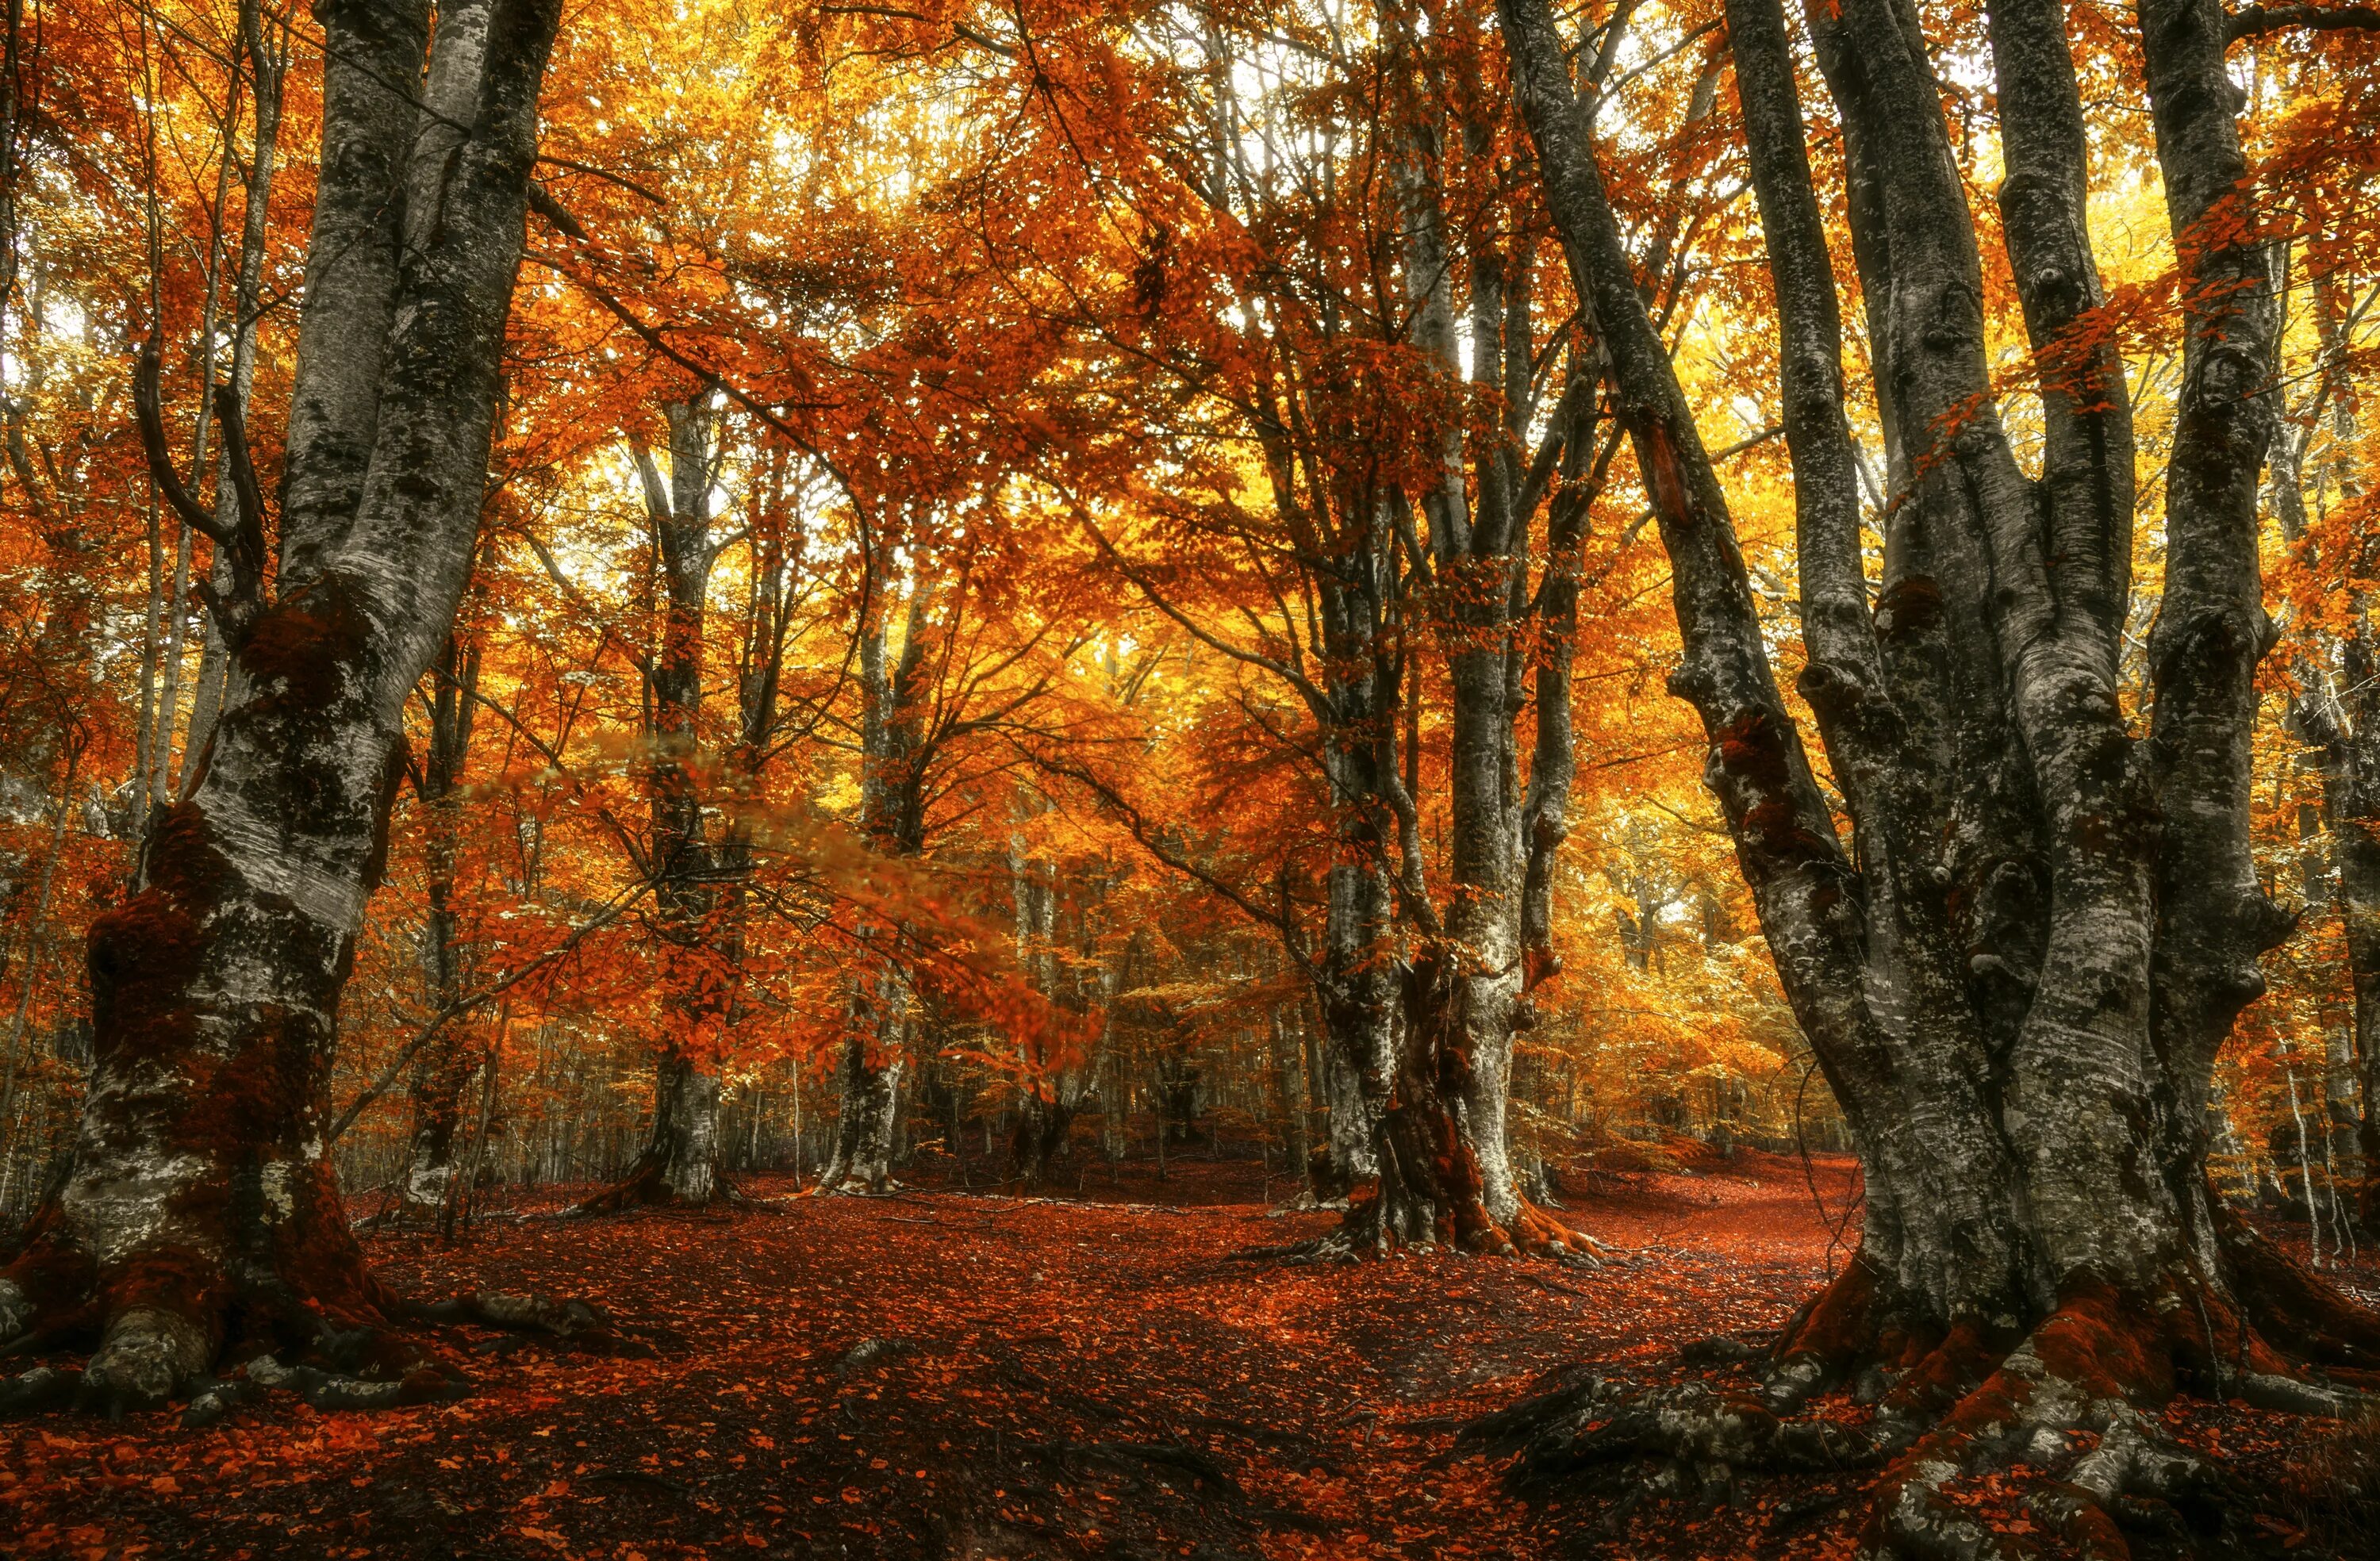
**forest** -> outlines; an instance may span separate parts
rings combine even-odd
[[[2380,8],[2307,0],[124,0],[0,1],[0,1552],[28,1557],[1665,1558],[2380,1557]]]

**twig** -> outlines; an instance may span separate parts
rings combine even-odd
[[[370,1086],[354,1100],[326,1134],[325,1144],[334,1144],[364,1110],[389,1089],[405,1067],[449,1022],[499,996],[525,979],[572,951],[584,938],[617,918],[654,886],[650,877],[610,902],[599,915],[577,927],[561,944],[496,982],[453,1001],[433,1014]]]

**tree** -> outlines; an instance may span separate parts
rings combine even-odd
[[[905,629],[896,656],[888,636],[891,579],[880,547],[869,556],[867,598],[871,616],[861,629],[861,829],[876,851],[893,857],[916,857],[926,839],[927,765],[932,757],[925,728],[929,713],[921,685],[929,648],[929,619],[933,591],[922,581],[909,591]],[[838,1067],[839,1112],[832,1156],[819,1179],[821,1191],[879,1193],[890,1190],[895,1119],[916,996],[902,956],[893,951],[854,977],[850,1027],[840,1049]],[[877,930],[863,924],[858,938],[865,943]]]
[[[893,538],[880,529],[867,587],[860,650],[859,830],[896,892],[858,910],[850,935],[866,958],[851,980],[849,1020],[838,1048],[839,1108],[834,1150],[819,1187],[829,1192],[872,1192],[889,1190],[902,1077],[939,1018],[986,1017],[1012,1028],[1018,1043],[1032,1045],[1053,992],[1039,983],[1036,1001],[1010,1002],[1000,973],[969,950],[993,935],[941,902],[947,892],[920,861],[954,822],[992,805],[1077,646],[1048,647],[1055,626],[1038,611],[1004,605],[1012,587],[991,579],[978,539],[969,538],[943,556],[920,558],[903,592],[890,563]],[[1038,948],[1018,922],[1014,945],[1028,971]],[[897,603],[904,622],[897,644],[888,630]]]
[[[1290,6],[1259,25],[1198,9],[1164,18],[1196,75],[1160,50],[1147,91],[1175,116],[1162,135],[1119,113],[1089,139],[1118,151],[1080,198],[1094,206],[1104,178],[1133,188],[1127,247],[1103,284],[1045,255],[1084,333],[1109,345],[1114,366],[1097,390],[1147,408],[1146,466],[1192,476],[1123,502],[1139,535],[1114,526],[1088,496],[1075,501],[1104,559],[1197,644],[1276,684],[1303,719],[1273,737],[1318,774],[1318,918],[1294,903],[1295,871],[1248,875],[1204,861],[1114,784],[1095,781],[1148,849],[1272,928],[1312,983],[1330,1038],[1321,1072],[1330,1104],[1327,1189],[1372,1181],[1339,1246],[1371,1250],[1415,1241],[1568,1252],[1571,1234],[1530,1211],[1514,1180],[1502,1131],[1511,1037],[1533,1012],[1518,993],[1549,976],[1553,885],[1573,750],[1569,675],[1583,528],[1609,459],[1591,395],[1560,394],[1549,432],[1532,442],[1541,392],[1565,357],[1564,330],[1538,333],[1527,222],[1496,173],[1508,115],[1449,110],[1486,37],[1475,16],[1416,17],[1390,5],[1354,30]],[[1436,885],[1427,834],[1442,827],[1453,848]],[[1535,693],[1535,732],[1525,766],[1515,726]],[[1548,512],[1548,566],[1533,575],[1533,530]],[[1072,494],[1099,493],[1098,475],[1062,474]],[[1464,371],[1456,296],[1474,353]],[[1443,698],[1427,652],[1444,652]]]
[[[2313,375],[2306,401],[2276,430],[2269,489],[2283,538],[2294,554],[2289,597],[2295,648],[2289,723],[2318,780],[2318,796],[2302,822],[2309,836],[2316,823],[2328,837],[2327,887],[2310,863],[2310,899],[2326,894],[2338,911],[2350,989],[2352,1019],[2339,1061],[2361,1076],[2350,1079],[2336,1066],[2328,1102],[2332,1114],[2350,1118],[2362,1188],[2357,1216],[2368,1233],[2380,1226],[2380,647],[2371,621],[2373,580],[2380,566],[2370,529],[2357,524],[2361,485],[2347,454],[2355,433],[2358,392],[2349,369],[2348,334],[2372,298],[2354,303],[2339,236],[2316,230],[2302,244],[2317,346]],[[2326,436],[2327,450],[2310,464],[2317,436]]]
[[[279,564],[267,583],[262,499],[247,466],[243,406],[230,393],[215,396],[238,500],[237,525],[222,527],[175,477],[158,414],[154,350],[144,363],[144,434],[152,467],[184,519],[227,552],[233,584],[209,605],[239,671],[191,787],[151,823],[143,889],[91,929],[95,1059],[71,1180],[36,1217],[28,1248],[0,1279],[0,1334],[92,1329],[102,1341],[82,1376],[86,1393],[113,1404],[152,1402],[196,1386],[229,1338],[319,1349],[339,1330],[386,1322],[395,1310],[348,1233],[323,1142],[325,1066],[355,937],[382,861],[407,699],[444,641],[469,567],[500,383],[498,363],[536,152],[537,95],[560,10],[539,0],[466,0],[438,13],[434,54],[425,5],[331,6],[321,167],[282,494]],[[426,80],[419,106],[391,83]]]
[[[650,748],[650,822],[642,852],[644,869],[653,884],[664,986],[673,998],[656,1017],[664,1028],[656,1062],[650,1139],[620,1183],[579,1205],[582,1214],[645,1204],[703,1206],[733,1197],[719,1163],[720,1079],[713,1052],[734,1009],[738,949],[732,938],[722,947],[717,853],[705,825],[699,756],[708,597],[719,550],[711,534],[712,494],[724,448],[718,433],[722,414],[709,391],[662,404],[669,436],[670,471],[665,480],[643,442],[632,442],[662,592],[660,634],[641,663]]]
[[[1789,998],[1857,1135],[1868,1191],[1861,1255],[1778,1341],[1763,1399],[1678,1388],[1658,1430],[1583,1391],[1534,1405],[1501,1424],[1541,1471],[1642,1449],[1694,1457],[1741,1432],[1746,1459],[1889,1457],[1872,1531],[1879,1547],[1915,1555],[1997,1545],[1941,1489],[1953,1473],[2079,1433],[2099,1434],[2102,1455],[2047,1511],[2077,1539],[2128,1494],[2179,1498],[2204,1489],[2204,1466],[2174,1455],[2147,1412],[2178,1387],[2305,1410],[2344,1401],[2298,1379],[2276,1344],[2335,1359],[2369,1359],[2380,1329],[2251,1234],[2207,1192],[2203,1119],[2216,1047],[2262,985],[2255,962],[2290,925],[2261,891],[2249,846],[2252,671],[2269,643],[2257,577],[2258,482],[2274,420],[2264,393],[2277,367],[2271,281],[2224,69],[2225,18],[2202,0],[2143,0],[2139,42],[2181,277],[2182,383],[2167,478],[2166,574],[2146,732],[2128,721],[2118,680],[2132,556],[2133,435],[2087,228],[2084,114],[2059,6],[2001,0],[1988,11],[2001,121],[2000,226],[2036,369],[2044,434],[2038,476],[2020,465],[1986,369],[1982,261],[1925,39],[1910,8],[1883,0],[1810,9],[1810,31],[1843,128],[1852,236],[1890,466],[1882,584],[1871,615],[1840,358],[1840,322],[1781,9],[1767,0],[1730,0],[1728,25],[1778,305],[1787,437],[1795,467],[1807,699],[1855,834],[1848,854],[1772,670],[1725,498],[1623,250],[1549,6],[1502,0],[1503,33],[1552,214],[1670,558],[1683,660],[1670,685],[1703,715],[1709,769]],[[1925,1348],[1864,1433],[1781,1416],[1908,1338]]]
[[[455,901],[463,798],[459,795],[475,720],[480,671],[477,641],[465,647],[460,630],[450,634],[428,681],[429,743],[412,774],[416,795],[425,813],[426,917],[420,943],[424,985],[437,1030],[415,1059],[407,1091],[411,1119],[407,1159],[397,1180],[395,1218],[433,1220],[450,1217],[464,1089],[480,1063],[461,1024],[448,1018],[468,1000],[468,960]]]

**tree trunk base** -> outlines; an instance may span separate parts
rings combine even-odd
[[[890,1175],[889,1169],[880,1169],[874,1173],[854,1169],[821,1178],[805,1195],[816,1197],[845,1196],[856,1197],[880,1197],[892,1195],[900,1190],[901,1184]]]
[[[73,1386],[75,1402],[113,1414],[164,1404],[204,1382],[218,1360],[279,1352],[351,1353],[347,1340],[381,1339],[401,1303],[369,1270],[339,1209],[326,1162],[314,1162],[311,1174],[273,1182],[253,1222],[227,1203],[182,1210],[171,1241],[154,1238],[135,1262],[96,1262],[58,1198],[43,1205],[29,1225],[24,1250],[0,1277],[0,1354],[97,1345]],[[394,1379],[416,1371],[422,1360],[392,1342],[364,1362],[375,1375]]]
[[[752,1200],[714,1168],[697,1179],[675,1177],[664,1157],[649,1153],[638,1159],[620,1180],[564,1211],[561,1218],[594,1217],[639,1210],[704,1211],[751,1207]],[[694,1180],[702,1190],[697,1192],[685,1190],[683,1180]]]
[[[1073,1108],[1061,1103],[1030,1097],[1019,1113],[1010,1149],[1014,1178],[1022,1191],[1030,1193],[1041,1191],[1059,1155],[1069,1142],[1075,1113]]]
[[[343,1221],[265,1269],[186,1252],[170,1294],[154,1287],[157,1254],[140,1269],[143,1283],[108,1285],[78,1249],[54,1208],[36,1217],[25,1251],[0,1278],[0,1359],[94,1349],[83,1364],[42,1364],[0,1383],[0,1417],[71,1409],[113,1418],[184,1399],[186,1426],[207,1426],[269,1391],[288,1390],[318,1409],[385,1409],[460,1398],[472,1390],[468,1376],[407,1323],[460,1323],[543,1335],[576,1348],[613,1349],[619,1344],[608,1319],[588,1303],[490,1292],[435,1305],[410,1304],[372,1276]]]
[[[448,1162],[424,1168],[408,1167],[400,1176],[382,1207],[362,1223],[360,1228],[368,1232],[413,1228],[436,1228],[446,1221],[460,1168]]]
[[[1921,1561],[2015,1561],[2041,1551],[1989,1519],[1973,1503],[1986,1487],[2019,1495],[2034,1528],[2055,1539],[2056,1554],[2111,1561],[2131,1555],[2126,1533],[2146,1533],[2232,1554],[2255,1507],[2219,1463],[2181,1446],[2167,1434],[2156,1411],[2181,1392],[2309,1416],[2341,1417],[2380,1407],[2380,1397],[2320,1380],[2268,1346],[2256,1318],[2280,1313],[2192,1277],[2144,1298],[2094,1281],[2076,1282],[2046,1317],[2019,1337],[1996,1339],[1973,1324],[1928,1328],[1898,1321],[1864,1258],[1857,1258],[1763,1349],[1727,1340],[1687,1352],[1689,1361],[1733,1360],[1728,1375],[1647,1387],[1595,1374],[1481,1419],[1458,1435],[1458,1449],[1512,1458],[1506,1479],[1522,1494],[1578,1487],[1615,1498],[1614,1520],[1650,1497],[1731,1501],[1743,1475],[1817,1475],[1874,1469],[1860,1555]],[[2362,1352],[2379,1323],[2241,1226],[2226,1249],[2263,1248],[2240,1292],[2285,1296],[2297,1315],[2326,1319],[2325,1336],[2287,1335],[2322,1361]],[[1847,1400],[1796,1416],[1813,1399],[1848,1386]]]
[[[1475,1199],[1443,1208],[1425,1199],[1384,1192],[1378,1186],[1359,1192],[1346,1203],[1340,1227],[1320,1236],[1280,1249],[1272,1254],[1297,1261],[1353,1261],[1406,1251],[1446,1249],[1483,1255],[1536,1258],[1598,1267],[1609,1248],[1597,1239],[1561,1223],[1536,1205],[1523,1202],[1514,1219],[1500,1225]]]

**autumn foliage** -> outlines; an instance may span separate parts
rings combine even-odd
[[[374,1420],[285,1404],[183,1434],[168,1420],[0,1430],[0,1500],[28,1553],[377,1554],[392,1535],[510,1534],[557,1554],[1192,1555],[1851,1554],[1871,1474],[1828,1474],[1808,1491],[1702,1485],[1525,1508],[1452,1435],[1512,1399],[1598,1373],[1679,1392],[1689,1339],[1790,1340],[1859,1245],[1858,1145],[1782,986],[1712,778],[1776,733],[1708,733],[1670,684],[1683,656],[1663,533],[1689,478],[1634,430],[1551,213],[1494,5],[1473,0],[912,3],[592,0],[565,11],[543,74],[528,215],[467,586],[406,708],[327,1052],[283,1086],[320,1100],[325,1159],[388,1310],[474,1398]],[[326,40],[373,7],[213,0],[7,0],[0,164],[0,1257],[32,1252],[74,1166],[102,1030],[89,962],[200,931],[122,917],[186,831],[225,712],[334,676],[331,619],[237,605],[305,563],[283,548],[301,313],[319,287]],[[1983,254],[1982,348],[2011,447],[2037,470],[2053,401],[2119,365],[2140,450],[2118,714],[2146,730],[2194,252],[2261,245],[2280,319],[2253,547],[2273,643],[2253,672],[2253,867],[2289,925],[2216,1062],[2206,1164],[2225,1206],[2318,1278],[2364,1282],[2380,1227],[2380,536],[2369,402],[2380,325],[2380,49],[2368,6],[2243,8],[2227,54],[2255,200],[2176,242],[2129,6],[2059,7],[2087,123],[2102,302],[2037,353],[2005,249],[1990,6],[1912,6]],[[1720,0],[1597,0],[1558,14],[1637,289],[1725,489],[1761,645],[1786,675],[1810,662],[1773,279]],[[1900,505],[1871,370],[1894,300],[1863,293],[1864,200],[1799,7],[1789,7],[1813,183],[1840,296],[1864,579],[1881,581]],[[2268,1477],[2256,1543],[2355,1555],[2341,1487],[2373,1490],[2370,1438],[2215,1396],[2168,1412],[2172,1436]],[[399,1307],[482,1290],[598,1302],[601,1350],[559,1330]],[[2044,1526],[2037,1480],[1972,1469],[1950,1494],[2003,1538]],[[1309,1262],[1439,1244],[1571,1263]],[[1868,1410],[1935,1338],[1836,1388]],[[63,1350],[86,1315],[0,1347]],[[1821,811],[1849,808],[1813,742]]]

